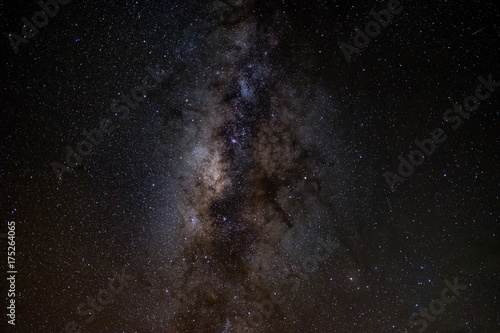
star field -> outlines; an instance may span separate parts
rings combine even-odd
[[[412,1],[265,1],[255,0],[90,2],[45,0],[41,3],[0,3],[2,37],[2,129],[0,178],[2,182],[2,312],[0,332],[191,332],[200,333],[275,332],[450,332],[498,332],[500,328],[499,280],[499,180],[499,5],[493,1],[447,1],[436,3]],[[7,237],[8,221],[15,221],[16,296],[8,296]],[[15,298],[15,326],[7,317],[9,300]],[[468,97],[477,101],[475,109],[466,103]]]

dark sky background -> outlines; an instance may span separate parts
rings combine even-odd
[[[467,286],[427,327],[426,332],[469,333],[500,332],[499,151],[499,87],[455,130],[443,120],[443,113],[475,91],[480,76],[500,82],[499,2],[495,1],[401,1],[402,11],[348,64],[338,45],[353,42],[355,31],[373,19],[369,13],[386,9],[389,1],[269,1],[251,0],[181,1],[72,1],[64,5],[16,54],[9,43],[8,33],[21,34],[22,21],[41,9],[35,2],[8,0],[0,4],[1,49],[3,62],[1,78],[1,234],[8,233],[7,221],[16,223],[16,326],[7,325],[7,239],[2,235],[1,311],[0,332],[225,332],[419,332],[422,324],[411,325],[408,318],[440,296],[446,280]],[[393,193],[384,178],[385,171],[397,173],[399,155],[406,156],[415,148],[414,140],[429,139],[434,128],[442,128],[447,138]],[[58,177],[51,163],[66,163],[67,146],[74,149],[104,118],[119,126],[75,166]],[[119,99],[153,73],[163,80],[131,108]],[[336,244],[313,272],[305,272],[302,265],[321,249],[319,240]],[[120,275],[128,275],[121,289],[115,280],[113,300],[91,307],[92,299],[105,294],[114,272]],[[282,301],[262,316],[258,304],[267,304],[275,290]]]

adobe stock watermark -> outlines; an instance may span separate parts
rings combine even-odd
[[[53,18],[59,11],[59,5],[63,5],[67,4],[72,0],[49,0],[44,3],[44,1],[37,1],[37,4],[43,9],[40,11],[38,11],[32,16],[31,21],[26,17],[22,17],[22,22],[21,35],[16,34],[11,32],[7,35],[9,39],[10,44],[13,50],[17,54],[19,51],[19,46],[22,44],[27,44],[29,40],[35,37],[39,32],[39,28],[42,28],[48,25],[49,17]]]
[[[421,333],[427,329],[428,323],[436,321],[436,317],[443,313],[445,310],[446,305],[453,303],[461,293],[459,293],[468,287],[465,285],[460,285],[458,281],[458,277],[455,277],[453,285],[447,280],[443,281],[446,287],[441,290],[440,294],[440,298],[437,298],[431,301],[428,308],[427,307],[421,308],[419,313],[416,312],[411,315],[409,319],[409,323],[412,327],[421,326],[417,331]],[[422,319],[415,320],[419,317],[422,317]],[[432,314],[433,315],[429,314],[429,309]]]
[[[135,279],[135,277],[130,275],[125,274],[126,265],[122,270],[121,274],[113,270],[113,277],[109,279],[107,287],[98,291],[95,297],[87,297],[87,301],[79,304],[76,311],[80,317],[87,317],[85,323],[90,323],[94,321],[97,313],[101,312],[104,308],[107,305],[121,292],[128,286],[129,282]],[[75,320],[70,322],[66,323],[64,333],[81,333],[80,327]]]
[[[445,142],[448,138],[443,129],[436,128],[430,132],[430,139],[425,139],[421,141],[417,138],[414,142],[418,149],[411,151],[406,159],[402,154],[397,157],[400,163],[397,170],[398,174],[387,171],[384,172],[383,176],[392,192],[396,191],[395,185],[403,182],[414,173],[416,167],[421,166],[424,162],[426,157],[430,157],[435,152],[437,145]],[[475,87],[474,95],[466,96],[461,104],[455,103],[452,109],[447,109],[443,114],[443,120],[447,123],[452,123],[451,128],[455,131],[462,125],[462,119],[470,119],[470,112],[476,111],[479,107],[481,101],[486,101],[496,90],[500,86],[500,82],[494,81],[490,73],[487,80],[480,75],[477,79],[480,83]],[[466,113],[463,108],[467,111]]]
[[[74,172],[73,168],[82,165],[83,159],[90,156],[94,148],[100,145],[104,139],[104,134],[111,135],[118,127],[111,118],[103,118],[100,122],[98,127],[90,130],[83,130],[82,133],[86,140],[81,140],[76,146],[76,150],[68,145],[66,147],[65,163],[55,161],[51,163],[52,168],[60,183],[64,172]],[[130,90],[130,95],[120,94],[120,99],[113,100],[109,111],[121,121],[129,119],[130,109],[136,110],[139,105],[138,103],[144,100],[148,91],[158,88],[160,84],[169,74],[162,70],[158,71],[158,69],[155,71],[148,67],[145,70],[150,74],[143,78],[142,85],[137,85]]]
[[[340,44],[340,48],[348,64],[351,63],[351,57],[353,53],[359,54],[363,49],[367,48],[371,41],[370,37],[375,38],[381,33],[381,27],[385,28],[390,24],[393,18],[393,15],[399,15],[405,7],[400,6],[400,2],[396,0],[390,0],[387,6],[387,10],[383,10],[376,12],[372,10],[370,13],[376,21],[369,21],[365,26],[364,33],[357,25],[354,30],[356,33],[353,40],[355,46],[343,42]]]
[[[322,239],[318,238],[316,244],[314,255],[308,256],[302,263],[302,267],[303,271],[300,271],[300,268],[292,267],[293,273],[285,278],[291,278],[293,281],[293,285],[290,289],[284,288],[285,282],[278,291],[273,290],[268,297],[255,302],[252,304],[256,311],[247,311],[248,317],[246,320],[236,316],[237,326],[237,332],[243,332],[250,327],[258,327],[263,322],[264,316],[268,318],[274,313],[274,307],[284,303],[287,296],[296,292],[299,288],[302,280],[308,279],[307,275],[316,271],[319,267],[319,263],[328,259],[332,254],[334,249],[339,248],[340,244],[333,240],[328,235],[326,241]]]

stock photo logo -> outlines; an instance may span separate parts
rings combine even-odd
[[[76,311],[79,316],[87,317],[82,323],[83,325],[91,323],[95,320],[97,315],[104,309],[106,305],[110,304],[116,296],[122,292],[135,278],[134,276],[128,275],[125,271],[127,267],[125,266],[120,273],[113,271],[113,277],[109,279],[106,289],[99,289],[95,297],[87,296],[86,302],[83,302],[78,305]],[[76,321],[70,321],[65,326],[65,333],[80,333],[81,331]]]
[[[238,326],[237,332],[243,332],[249,327],[259,327],[263,322],[264,317],[268,318],[277,311],[277,307],[290,299],[292,295],[299,290],[302,280],[307,279],[309,275],[318,270],[319,264],[327,260],[333,254],[334,250],[339,248],[340,244],[328,236],[326,240],[319,238],[316,241],[316,245],[314,255],[308,257],[303,260],[300,268],[293,271],[294,274],[284,277],[290,283],[293,279],[292,288],[286,288],[284,282],[278,290],[274,290],[270,292],[267,299],[263,299],[254,303],[253,307],[257,310],[253,311],[248,311],[248,317],[246,320],[237,316]]]
[[[396,185],[403,182],[414,173],[415,169],[423,164],[436,150],[439,144],[445,143],[448,137],[442,128],[435,128],[430,133],[430,138],[422,140],[417,139],[413,142],[418,149],[412,150],[407,156],[399,155],[398,157],[399,165],[397,169],[397,174],[386,170],[383,175],[389,188],[392,192],[396,191]],[[462,104],[456,102],[452,108],[446,110],[443,114],[442,118],[445,123],[452,123],[451,127],[453,131],[457,130],[461,126],[463,121],[471,118],[471,113],[477,111],[481,102],[488,100],[500,85],[500,82],[493,80],[492,74],[488,74],[487,78],[480,76],[476,79],[479,83],[474,90],[474,95],[470,95],[464,98]]]
[[[467,290],[467,285],[463,285],[459,284],[458,277],[455,277],[453,284],[446,280],[443,283],[447,286],[441,290],[440,294],[440,298],[435,299],[430,302],[428,307],[420,308],[419,313],[414,313],[410,316],[409,321],[411,326],[417,328],[420,333],[424,332],[427,328],[429,324],[435,321],[437,317],[443,313],[446,309],[446,306],[456,301],[457,297],[461,295],[461,291]]]
[[[128,120],[130,116],[130,110],[136,110],[140,102],[144,100],[148,91],[158,88],[167,75],[163,70],[155,71],[148,67],[145,69],[150,74],[143,78],[142,85],[138,85],[131,89],[130,95],[124,94],[119,94],[121,99],[113,99],[110,110],[115,120],[111,118],[104,118],[100,121],[99,126],[89,131],[83,129],[82,133],[86,139],[79,142],[74,150],[70,145],[66,146],[65,164],[55,160],[51,164],[53,170],[59,182],[61,182],[63,173],[67,173],[74,172],[75,167],[83,165],[83,160],[91,155],[94,148],[99,146],[104,141],[104,134],[111,135],[120,125],[115,124],[121,121]]]
[[[13,51],[17,54],[19,53],[19,47],[24,44],[27,44],[30,40],[38,35],[40,31],[40,29],[48,25],[49,21],[49,17],[52,18],[56,16],[60,9],[60,5],[67,5],[72,0],[47,0],[46,2],[42,1],[37,1],[37,4],[42,10],[35,12],[30,20],[26,17],[22,17],[22,25],[21,34],[11,33],[8,34],[8,38]]]
[[[340,44],[340,48],[348,64],[350,64],[352,60],[351,56],[356,53],[357,54],[361,53],[362,50],[367,48],[371,42],[371,38],[376,38],[381,33],[382,29],[387,27],[391,22],[395,16],[399,14],[403,11],[404,7],[400,5],[400,2],[396,0],[390,0],[387,5],[387,9],[381,10],[377,12],[371,10],[370,15],[374,18],[365,25],[364,31],[358,27],[354,27],[355,35],[353,39],[353,45],[343,42]]]

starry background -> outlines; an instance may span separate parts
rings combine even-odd
[[[352,42],[355,26],[362,27],[371,20],[370,11],[386,9],[387,1],[262,1],[258,0],[168,1],[73,1],[63,6],[16,55],[9,44],[8,33],[21,34],[21,19],[41,10],[35,2],[7,1],[0,3],[0,24],[2,36],[1,127],[2,234],[7,233],[7,221],[16,221],[16,328],[6,324],[6,285],[3,277],[0,332],[66,332],[72,322],[83,332],[417,332],[407,319],[438,296],[446,279],[469,286],[427,327],[427,332],[500,332],[499,275],[499,99],[497,91],[455,131],[441,120],[444,111],[473,92],[479,75],[499,81],[499,4],[494,1],[402,1],[403,11],[348,65],[338,45]],[[398,155],[410,152],[415,139],[425,140],[436,126],[444,129],[449,139],[394,192],[390,192],[382,173],[397,170]],[[67,145],[74,148],[84,137],[81,131],[95,128],[103,118],[110,118],[121,126],[103,140],[81,164],[59,178],[50,165],[55,161],[64,163]],[[147,66],[164,78],[123,121],[110,108],[113,100],[131,91],[148,73]],[[82,314],[77,307],[106,288],[114,272],[124,270],[130,276],[127,286],[97,312],[86,305]],[[316,250],[318,239],[334,238],[339,245],[313,274],[297,273],[296,268]],[[279,288],[286,298],[256,327],[248,323],[256,312],[255,303]],[[7,240],[2,236],[2,269],[5,273]],[[284,287],[297,279],[301,282],[295,293]]]

